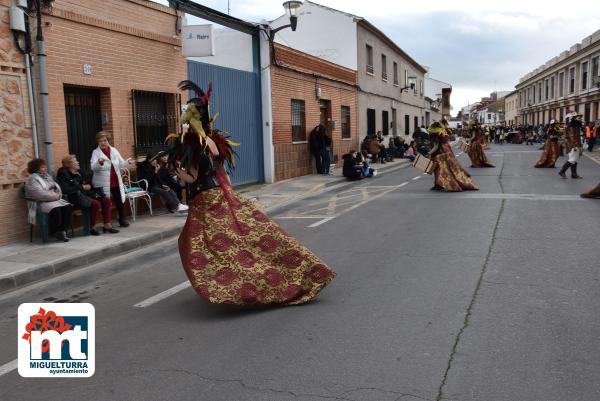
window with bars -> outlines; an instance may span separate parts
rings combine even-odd
[[[398,67],[398,66],[397,62],[394,62],[393,65],[393,83],[395,86],[399,86]]]
[[[342,139],[350,139],[351,137],[350,112],[350,107],[348,106],[341,106],[341,121]]]
[[[367,73],[372,74],[374,74],[374,70],[373,63],[374,63],[373,56],[373,47],[367,44],[366,46],[366,50],[367,62],[366,69]]]
[[[382,70],[382,80],[387,82],[388,77],[387,76],[387,58],[385,54],[382,54],[381,56]]]
[[[305,104],[304,100],[292,99],[291,102],[291,110],[292,132],[292,142],[306,142],[306,133],[305,110]]]
[[[133,90],[134,123],[135,133],[135,147],[137,156],[151,153],[155,153],[166,148],[165,140],[169,134],[178,133],[178,111],[177,104],[180,100],[178,94]]]

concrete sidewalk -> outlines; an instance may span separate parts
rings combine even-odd
[[[132,251],[148,245],[155,244],[178,235],[185,222],[185,217],[159,210],[152,216],[147,215],[139,216],[128,228],[120,228],[119,234],[104,234],[98,237],[76,235],[69,243],[55,242],[52,238],[50,243],[42,245],[39,238],[34,238],[34,243],[23,241],[0,247],[0,294],[58,275],[94,264],[101,260]],[[238,192],[257,202],[266,213],[273,213],[285,206],[309,196],[345,186],[354,185],[342,176],[341,168],[336,168],[330,176],[316,175],[303,176],[270,184],[260,184],[237,188]],[[408,165],[408,161],[404,159],[382,165],[378,164],[372,165],[383,175]]]

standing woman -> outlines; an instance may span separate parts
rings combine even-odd
[[[435,190],[451,192],[460,192],[464,190],[478,190],[477,186],[473,182],[455,159],[451,149],[449,151],[444,149],[444,143],[445,129],[439,122],[435,122],[428,128],[432,148],[429,155],[434,164],[433,174],[434,176],[434,186],[430,190]]]
[[[68,242],[70,238],[66,236],[66,231],[70,226],[72,211],[72,207],[70,203],[62,198],[62,192],[59,185],[54,181],[48,172],[48,168],[45,159],[33,159],[28,163],[27,168],[29,176],[25,184],[25,192],[28,202],[28,219],[31,224],[36,224],[37,208],[39,207],[43,213],[48,213],[49,227],[49,233],[60,241]]]
[[[93,151],[91,159],[91,166],[93,173],[92,184],[94,188],[102,188],[105,194],[110,196],[112,202],[117,208],[119,223],[120,227],[126,227],[130,224],[125,220],[124,203],[126,198],[125,191],[120,173],[120,169],[127,168],[133,164],[132,159],[124,160],[116,148],[110,146],[109,141],[110,134],[105,131],[100,131],[96,136],[98,147]]]
[[[180,90],[193,90],[197,96],[189,101],[181,122],[189,124],[190,128],[181,136],[171,136],[169,164],[177,166],[177,175],[188,184],[189,208],[187,220],[179,239],[179,251],[184,269],[193,287],[202,298],[212,303],[245,305],[252,304],[300,304],[311,301],[336,275],[320,259],[274,223],[250,201],[237,194],[232,188],[223,163],[232,167],[235,155],[231,147],[238,145],[225,138],[221,132],[213,128],[214,118],[210,119],[208,107],[211,91],[210,86],[206,94],[190,80],[180,83]]]
[[[554,168],[559,155],[558,132],[558,123],[554,120],[550,121],[550,126],[547,133],[548,136],[543,149],[543,153],[539,161],[536,163],[535,168]]]
[[[482,139],[483,135],[479,124],[477,120],[471,119],[469,122],[470,144],[468,155],[471,160],[472,164],[471,168],[479,168],[494,167],[489,161],[486,156],[483,150],[482,143]]]

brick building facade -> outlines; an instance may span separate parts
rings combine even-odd
[[[273,114],[273,143],[275,150],[275,177],[276,181],[316,173],[314,158],[310,155],[308,141],[311,130],[320,123],[324,123],[332,140],[332,163],[340,163],[342,155],[353,149],[358,149],[357,99],[356,71],[346,68],[275,43],[275,54],[277,65],[271,65]]]
[[[53,161],[54,172],[59,166],[61,158],[70,153],[77,155],[85,168],[95,145],[94,134],[103,128],[113,133],[113,143],[124,157],[141,157],[161,146],[166,135],[178,129],[180,100],[177,83],[187,78],[186,60],[181,53],[181,41],[176,32],[177,14],[175,10],[147,0],[54,0],[52,7],[43,16],[49,98],[50,125],[52,133]],[[0,219],[6,224],[0,235],[0,244],[27,237],[28,230],[25,204],[18,196],[18,187],[24,183],[26,162],[32,157],[31,123],[23,58],[14,47],[8,24],[8,8],[16,3],[12,0],[0,0],[0,103],[0,201],[4,207],[0,211]],[[40,131],[40,154],[45,157],[41,106],[38,110],[38,124]]]
[[[26,217],[26,210],[23,200],[18,197],[18,188],[24,183],[26,164],[33,156],[32,124],[24,57],[17,49],[13,42],[9,24],[9,8],[14,4],[12,0],[0,0],[0,206],[0,220],[4,226],[0,233],[0,244],[5,243],[26,233],[28,229]]]
[[[160,144],[160,140],[176,130],[179,113],[177,83],[187,78],[186,60],[181,53],[181,43],[176,31],[176,13],[173,9],[145,0],[56,0],[50,13],[44,15],[51,125],[53,137],[54,165],[58,167],[61,157],[74,152],[84,161],[88,160],[95,145],[93,129],[89,128],[90,123],[113,133],[113,145],[118,148],[124,157],[136,156],[140,157]],[[88,124],[78,124],[70,119],[80,118],[81,114]]]

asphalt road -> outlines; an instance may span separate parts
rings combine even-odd
[[[410,168],[357,183],[352,187],[314,196],[279,212],[274,219],[321,257],[339,274],[313,303],[295,307],[247,309],[208,305],[187,288],[142,309],[134,305],[186,281],[174,241],[124,256],[0,297],[0,367],[16,358],[17,307],[20,303],[46,300],[91,302],[96,307],[96,373],[91,379],[23,379],[15,370],[0,376],[0,400],[90,400],[320,401],[325,400],[386,401],[444,400],[467,401],[595,401],[600,399],[600,201],[578,199],[578,194],[600,182],[600,166],[584,157],[579,166],[584,180],[561,180],[556,170],[532,168],[540,153],[530,146],[495,146],[488,154],[496,168],[470,170],[481,191],[454,194],[431,192],[432,179]]]

